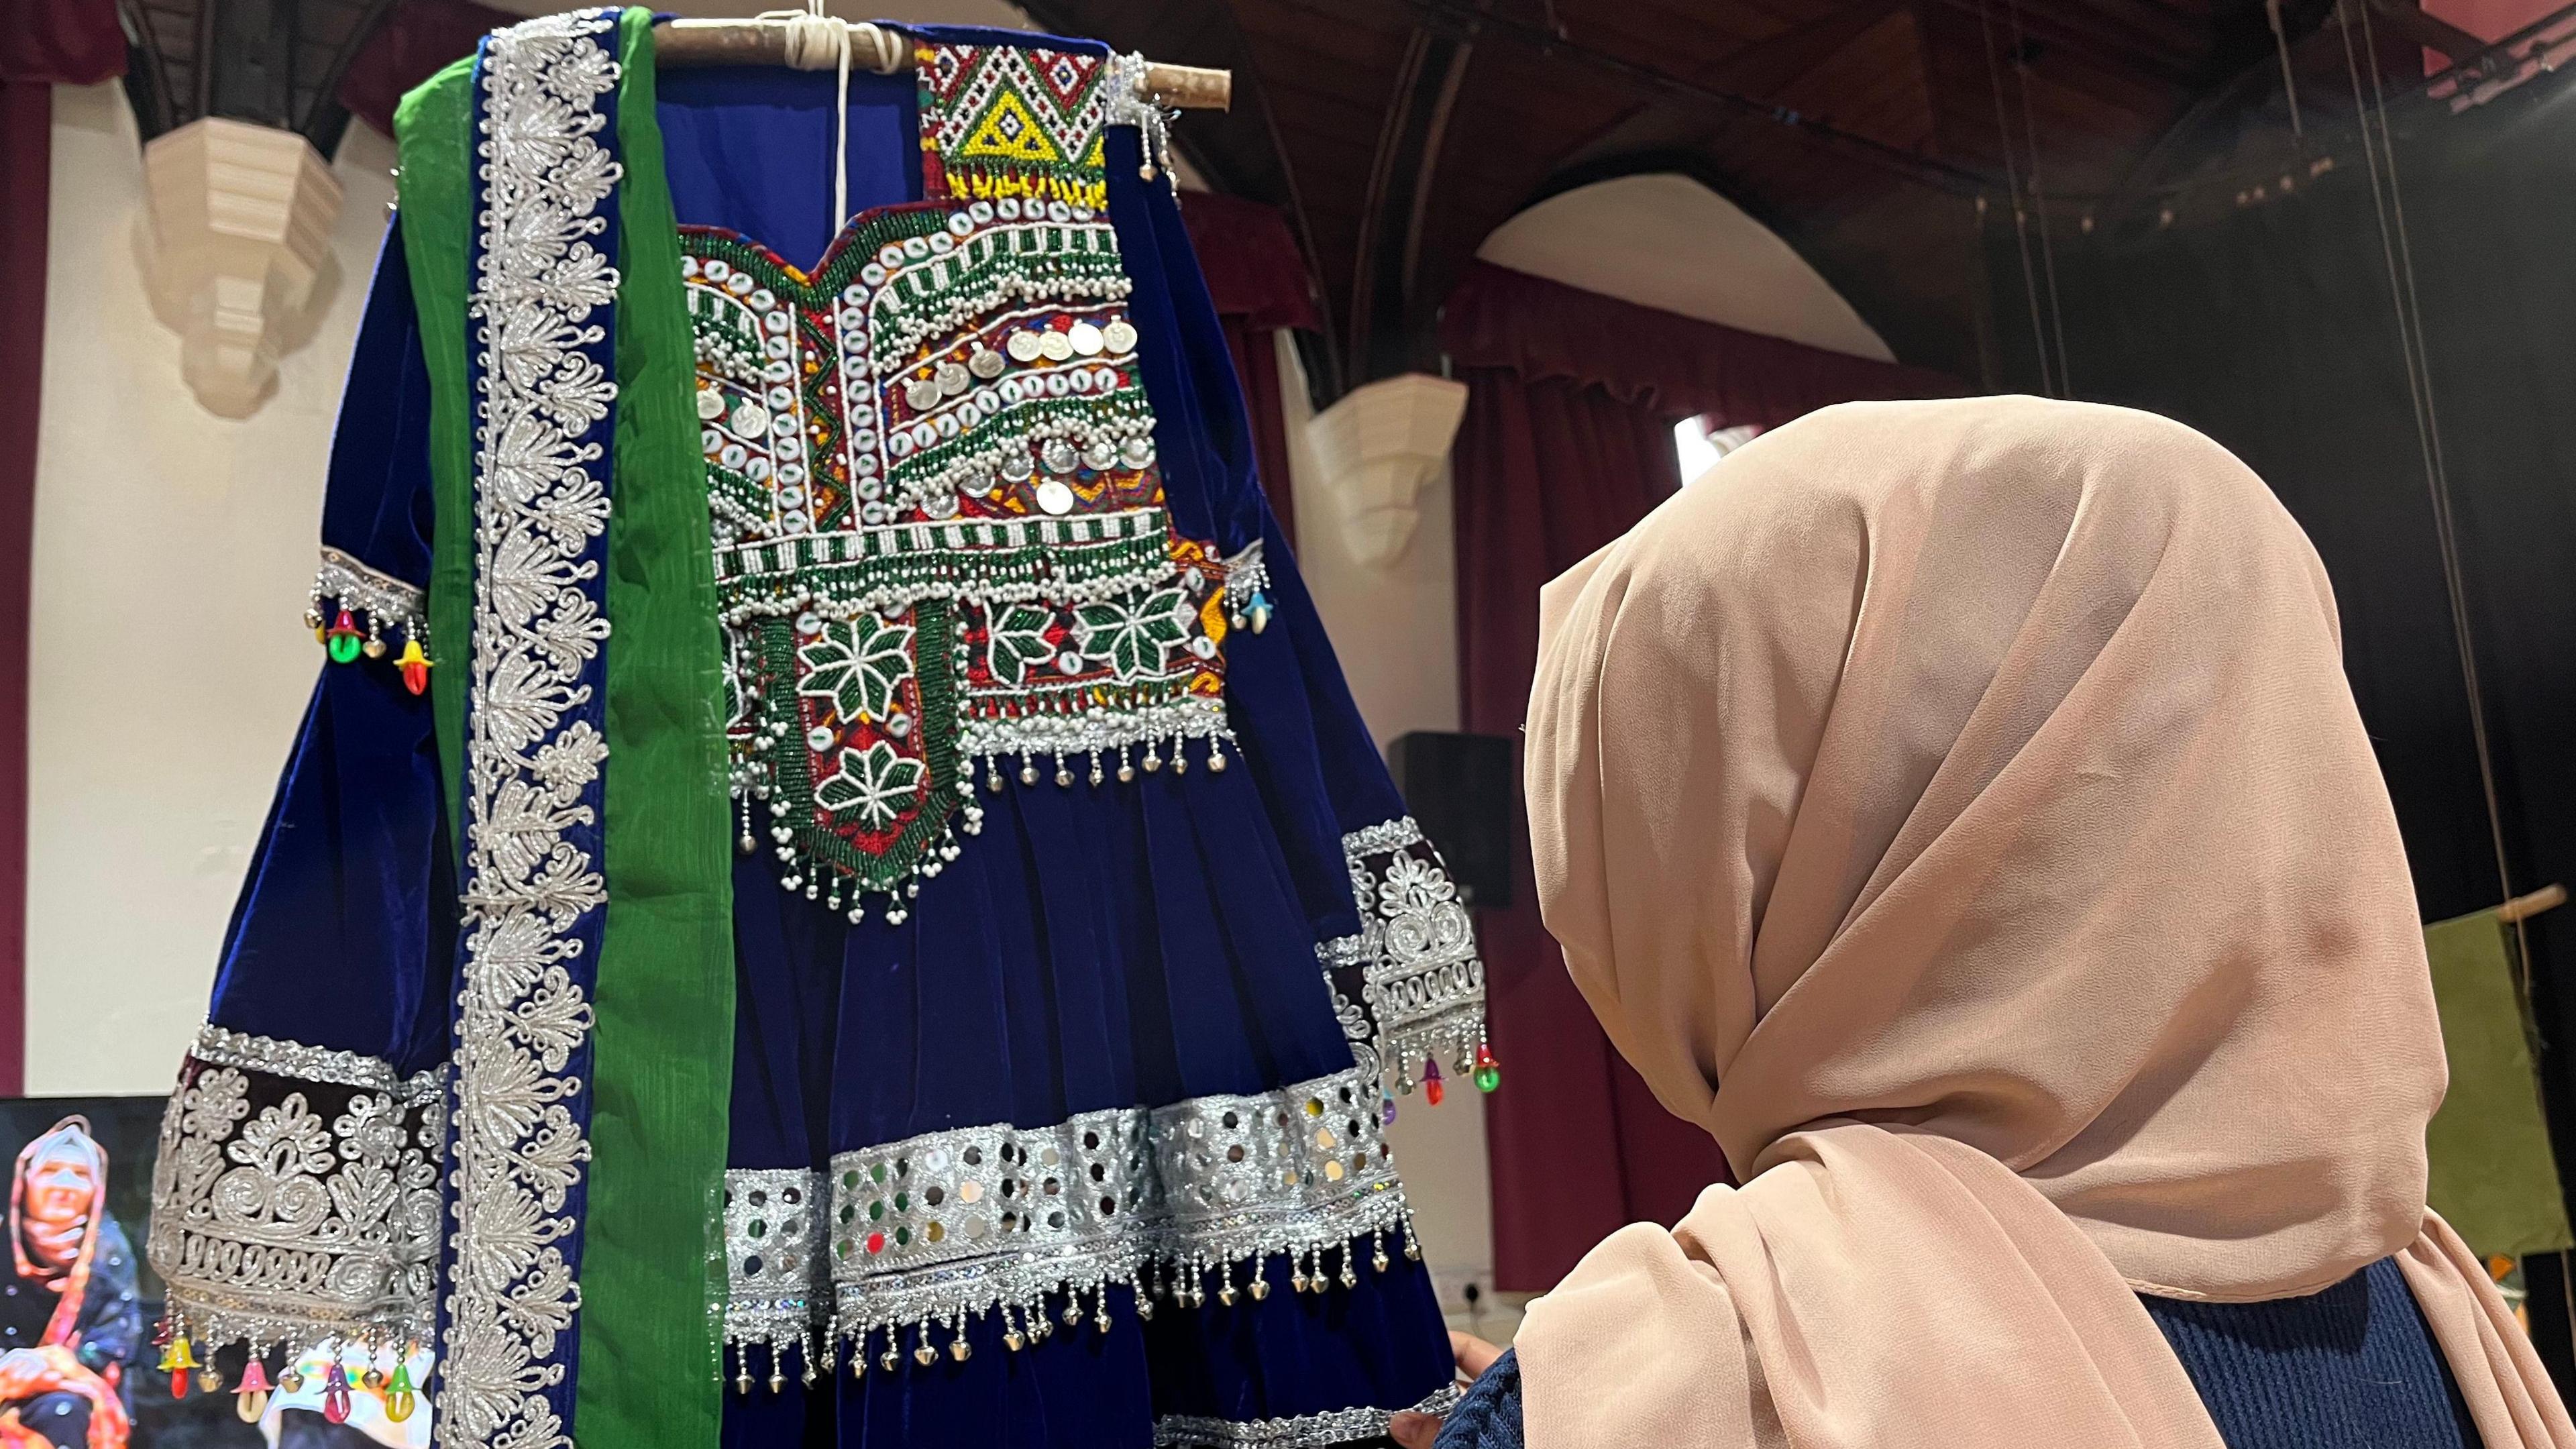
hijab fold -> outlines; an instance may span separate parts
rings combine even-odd
[[[2485,1272],[2425,1203],[2424,1127],[2445,1084],[2440,1040],[2410,881],[2389,801],[2343,676],[2332,591],[2306,538],[2254,475],[2199,433],[2141,412],[2017,397],[1826,408],[1745,446],[1546,591],[1525,763],[1543,917],[1609,1036],[1669,1109],[1714,1134],[1743,1187],[1712,1186],[1674,1230],[1634,1224],[1606,1240],[1532,1310],[1517,1340],[1535,1449],[2221,1446],[2207,1411],[2135,1294],[2246,1302],[2312,1293],[2396,1253],[2489,1449],[2576,1449],[2576,1429]]]

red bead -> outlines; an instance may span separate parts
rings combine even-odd
[[[883,1232],[879,1231],[870,1234],[866,1242],[866,1251],[871,1254],[881,1253],[885,1245],[885,1236]]]
[[[1439,1078],[1434,1077],[1425,1081],[1424,1085],[1426,1098],[1429,1104],[1435,1107],[1440,1106],[1445,1097],[1445,1085]]]

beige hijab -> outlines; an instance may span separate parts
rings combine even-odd
[[[1526,749],[1530,823],[1545,920],[1608,1034],[1669,1109],[1715,1134],[1745,1187],[1711,1187],[1674,1231],[1634,1224],[1609,1237],[1531,1311],[1519,1338],[1532,1449],[2220,1446],[2195,1390],[2134,1294],[2245,1301],[2311,1293],[2396,1253],[2490,1449],[2576,1446],[2576,1428],[2474,1255],[2425,1206],[2424,1128],[2446,1077],[2415,905],[2390,804],[2343,675],[2330,586],[2300,530],[2247,468],[2189,428],[2129,410],[2015,398],[1832,407],[1754,441],[1548,589]]]

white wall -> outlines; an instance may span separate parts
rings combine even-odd
[[[1276,334],[1298,527],[1297,559],[1363,716],[1380,746],[1414,730],[1453,731],[1459,727],[1455,610],[1455,574],[1451,479],[1445,465],[1420,497],[1420,522],[1403,556],[1381,567],[1360,564],[1345,543],[1308,436],[1312,412],[1303,368],[1288,332]],[[1455,1309],[1465,1282],[1490,1285],[1492,1257],[1490,1182],[1483,1126],[1483,1095],[1460,1078],[1435,1109],[1418,1094],[1400,1100],[1399,1118],[1390,1135],[1442,1302]]]
[[[35,1094],[163,1092],[204,1010],[219,941],[320,656],[300,620],[313,572],[323,471],[339,392],[391,193],[392,143],[353,124],[335,169],[347,190],[331,251],[339,273],[313,338],[283,360],[277,394],[247,421],[219,420],[197,404],[179,377],[179,340],[152,318],[131,241],[143,190],[139,138],[120,87],[55,88],[44,367],[35,516],[31,638],[27,1089]]]

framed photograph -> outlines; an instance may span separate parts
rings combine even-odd
[[[162,1311],[162,1284],[145,1257],[150,1187],[165,1097],[0,1098],[0,1149],[13,1163],[7,1198],[8,1257],[0,1262],[0,1449],[428,1449],[431,1417],[425,1394],[395,1392],[395,1385],[426,1384],[430,1367],[426,1351],[399,1367],[357,1346],[309,1346],[293,1356],[271,1355],[255,1378],[236,1352],[217,1362],[173,1372],[154,1333]]]

